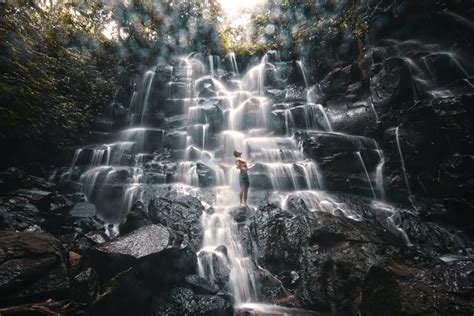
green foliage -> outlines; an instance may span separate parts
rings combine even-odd
[[[46,147],[52,159],[67,147],[80,143],[82,138],[87,135],[94,116],[106,105],[112,101],[116,80],[113,67],[107,72],[97,66],[102,59],[115,62],[113,56],[89,55],[81,54],[77,47],[73,48],[71,44],[80,37],[85,38],[94,36],[93,28],[77,22],[66,11],[53,15],[37,10],[24,8],[20,10],[2,6],[0,25],[1,42],[0,47],[0,64],[2,68],[0,86],[0,94],[2,101],[0,105],[0,145],[7,150],[2,158],[7,160],[1,164],[22,163],[18,160],[32,160],[31,156],[22,157],[20,154],[28,147],[32,155],[41,154],[37,159],[50,160],[44,156]]]

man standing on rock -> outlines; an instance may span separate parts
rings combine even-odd
[[[240,186],[240,195],[239,193],[240,201],[240,206],[242,206],[247,207],[248,191],[250,185],[248,173],[248,170],[252,169],[255,166],[248,166],[246,161],[245,160],[241,158],[242,154],[243,153],[236,151],[238,150],[234,150],[234,155],[236,158],[236,168],[240,170],[239,180]]]

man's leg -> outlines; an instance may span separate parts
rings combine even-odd
[[[244,205],[247,206],[248,194],[248,188],[247,186],[244,190]]]
[[[244,193],[245,189],[242,187],[241,186],[239,197],[240,202],[240,206],[244,205],[243,204],[244,198]]]

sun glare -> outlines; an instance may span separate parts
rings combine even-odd
[[[250,18],[252,13],[262,4],[267,0],[218,0],[220,4],[228,24],[232,27],[237,27],[246,26],[246,23],[250,22]]]
[[[223,17],[223,27],[228,30],[232,28],[232,41],[237,44],[238,43],[242,44],[249,41],[249,37],[252,26],[252,15],[259,11],[267,0],[218,0],[222,9]]]
[[[264,0],[218,0],[222,8],[226,14],[237,14],[242,11],[244,10],[248,10],[253,8],[264,2]]]

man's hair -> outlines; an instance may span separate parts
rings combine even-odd
[[[238,150],[234,150],[233,154],[235,157],[239,157],[242,153],[237,151]]]

